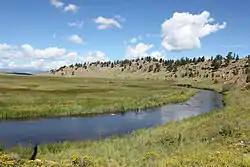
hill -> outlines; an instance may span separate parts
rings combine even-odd
[[[195,80],[206,79],[216,83],[221,82],[228,84],[233,84],[240,87],[243,86],[249,86],[250,78],[250,55],[243,58],[239,59],[239,56],[231,52],[229,52],[225,57],[218,55],[206,60],[205,57],[193,58],[194,59],[186,58],[188,57],[175,60],[166,60],[149,57],[138,59],[117,61],[84,63],[83,64],[79,63],[73,64],[69,66],[63,66],[57,69],[52,69],[49,74],[39,74],[41,75],[64,76],[90,77],[119,78],[142,78],[147,79],[151,78],[168,80],[175,79],[181,80],[184,79],[193,79]]]

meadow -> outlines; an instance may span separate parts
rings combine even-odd
[[[32,161],[18,162],[9,158],[9,163],[24,164],[28,166],[36,165],[41,166],[46,164],[46,166],[81,166],[81,161],[84,157],[84,166],[103,166],[107,167],[126,166],[146,166],[190,167],[200,166],[217,167],[221,166],[224,167],[250,167],[250,90],[231,89],[225,92],[223,98],[226,104],[225,109],[210,112],[206,114],[176,122],[169,123],[154,128],[138,130],[129,135],[125,135],[121,137],[113,137],[105,140],[93,141],[65,142],[61,143],[47,144],[39,146],[38,160]],[[29,157],[32,153],[32,148],[17,147],[12,149],[13,152],[17,152],[24,158]],[[211,87],[221,90],[221,85],[211,85]],[[209,84],[205,83],[204,84],[198,83],[196,86],[200,85],[209,87]],[[7,159],[7,155],[1,155]]]
[[[78,116],[83,116],[97,114],[123,112],[131,110],[136,110],[154,107],[169,103],[175,103],[185,101],[195,94],[195,90],[185,88],[171,87],[169,86],[173,82],[161,80],[129,79],[131,80],[121,79],[84,78],[70,77],[53,77],[31,76],[7,75],[0,75],[0,120],[11,119],[26,119],[38,117]]]

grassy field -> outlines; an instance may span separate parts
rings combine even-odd
[[[104,113],[123,112],[131,110],[154,107],[168,103],[175,103],[185,101],[196,92],[195,91],[182,88],[176,88],[168,86],[171,82],[157,80],[133,80],[111,79],[83,78],[44,77],[30,76],[0,75],[0,119],[15,119],[39,117],[66,116],[73,115],[101,114]]]
[[[250,167],[250,90],[231,90],[226,92],[223,98],[226,103],[226,107],[222,110],[215,111],[192,118],[177,122],[168,123],[165,125],[154,128],[136,131],[130,135],[126,135],[119,138],[114,137],[106,140],[95,141],[69,142],[43,145],[39,146],[38,160],[29,162],[22,162],[30,166],[33,164],[47,164],[44,166],[78,166],[82,158],[84,157],[85,166],[144,166],[149,166],[153,167],[157,166],[178,167],[199,167],[203,166],[216,167]],[[12,150],[19,153],[24,157],[29,157],[32,152],[30,148],[24,148],[20,147]],[[9,163],[22,163],[9,158]],[[2,157],[8,160],[8,156],[3,154]],[[210,85],[198,83],[200,85]],[[220,88],[218,84],[216,88]]]

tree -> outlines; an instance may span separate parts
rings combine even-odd
[[[247,63],[250,64],[250,55],[248,55],[247,58]]]
[[[157,72],[161,71],[160,70],[160,65],[161,64],[157,63],[155,65],[154,73]]]
[[[172,71],[174,72],[174,73],[178,71],[176,66],[174,66]]]
[[[215,68],[216,69],[218,69],[219,68],[221,64],[221,60],[218,60],[214,59],[211,64],[211,66]]]
[[[239,56],[237,55],[235,59],[237,62],[239,60]]]
[[[217,56],[216,54],[215,60],[222,60],[223,58],[224,57],[218,54]]]
[[[205,61],[205,57],[203,56],[202,55],[201,62],[204,62]]]
[[[154,61],[152,62],[158,62],[158,58],[157,60],[154,56],[152,60]]]
[[[148,69],[148,73],[149,72],[153,71],[153,65],[150,65]]]
[[[232,52],[228,52],[227,56],[226,57],[226,58],[228,61],[233,60]]]
[[[159,61],[161,64],[163,61],[163,59],[161,57]]]
[[[129,66],[133,65],[132,64],[132,61],[129,61]]]

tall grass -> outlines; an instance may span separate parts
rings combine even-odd
[[[139,130],[134,132],[130,135],[125,135],[121,137],[114,137],[109,139],[96,141],[69,142],[41,145],[39,149],[39,153],[38,158],[44,160],[51,160],[59,162],[68,162],[69,166],[80,166],[82,156],[87,160],[87,166],[146,166],[195,167],[207,166],[238,167],[249,167],[250,161],[250,90],[231,90],[224,95],[223,98],[227,105],[224,109],[211,112],[206,114],[176,122],[168,123],[165,125],[154,128]],[[19,147],[12,150],[24,155],[31,155],[30,149]]]
[[[68,116],[86,115],[107,113],[122,112],[133,110],[153,107],[169,103],[173,103],[185,101],[193,95],[196,91],[183,88],[178,88],[170,87],[170,82],[165,81],[137,80],[108,79],[88,78],[74,78],[52,77],[20,76],[2,75],[0,78],[0,119],[19,119],[39,117]]]

